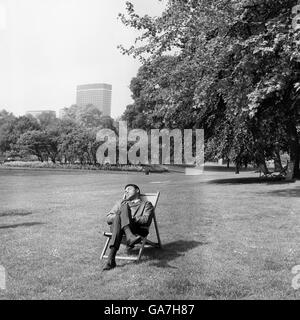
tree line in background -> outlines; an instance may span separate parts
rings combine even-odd
[[[238,166],[242,163],[252,162],[266,167],[266,160],[274,159],[278,166],[282,166],[279,158],[282,153],[288,153],[294,164],[294,174],[299,176],[300,96],[300,60],[299,41],[300,31],[293,28],[293,7],[297,4],[297,0],[169,0],[165,10],[160,17],[139,16],[131,3],[127,1],[127,13],[118,15],[124,24],[140,31],[140,35],[133,46],[129,48],[119,47],[122,52],[138,58],[142,61],[142,65],[130,86],[134,103],[127,107],[122,119],[128,121],[130,128],[142,128],[148,130],[152,128],[201,128],[205,129],[206,159],[221,158],[230,159]]]
[[[97,165],[96,153],[101,142],[97,142],[96,137],[97,132],[103,128],[108,128],[114,130],[113,121],[110,117],[103,117],[98,109],[92,105],[81,107],[74,105],[69,108],[65,109],[65,114],[62,120],[47,112],[42,113],[36,118],[30,115],[16,117],[11,113],[4,110],[0,111],[0,154],[6,158],[10,157],[14,158],[18,157],[28,159],[36,158],[41,162],[50,160],[54,163],[58,162],[72,164],[76,163]]]
[[[127,14],[120,14],[120,18],[125,25],[137,29],[142,33],[130,49],[119,46],[122,52],[140,59],[143,63],[136,77],[132,79],[130,86],[134,103],[128,106],[122,117],[128,123],[129,129],[137,128],[147,130],[154,129],[205,129],[205,160],[224,158],[234,162],[238,168],[241,164],[253,163],[266,168],[266,160],[274,159],[278,167],[282,168],[280,156],[287,152],[294,163],[294,174],[299,176],[300,98],[300,60],[299,43],[300,31],[293,29],[292,9],[297,4],[296,0],[169,0],[165,10],[160,17],[139,16],[131,3],[127,1]],[[36,119],[29,116],[16,117],[5,111],[0,112],[0,153],[7,155],[34,156],[43,161],[50,159],[54,162],[92,164],[97,164],[96,151],[101,143],[96,141],[96,135],[99,129],[108,128],[117,131],[111,118],[103,117],[98,109],[91,105],[82,108],[75,105],[65,109],[65,117],[61,120],[46,113],[42,114]]]

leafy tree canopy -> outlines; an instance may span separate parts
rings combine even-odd
[[[289,151],[294,162],[299,163],[299,134],[297,130],[299,123],[300,57],[298,37],[300,33],[292,28],[292,8],[297,4],[297,0],[169,0],[166,9],[160,17],[140,16],[136,13],[132,4],[127,2],[127,14],[119,14],[123,24],[142,31],[134,46],[127,48],[120,46],[123,53],[132,55],[141,59],[143,64],[136,78],[131,82],[134,104],[128,107],[124,116],[133,125],[142,125],[147,126],[151,123],[155,126],[180,127],[197,127],[205,129],[208,153],[211,157],[216,156],[230,157],[238,162],[244,157],[250,157],[258,162],[267,157],[271,157],[278,145],[282,151]]]

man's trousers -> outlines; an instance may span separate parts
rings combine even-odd
[[[130,229],[133,234],[137,234],[142,236],[144,237],[148,235],[149,231],[144,226],[144,228],[132,219],[131,212],[130,208],[127,203],[126,203],[121,206],[121,207],[118,214],[116,214],[116,215],[111,226],[110,227],[112,234],[111,242],[110,243],[110,247],[113,247],[118,250],[120,246],[124,232],[124,227],[129,226]]]

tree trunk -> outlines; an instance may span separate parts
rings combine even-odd
[[[294,176],[292,177],[299,177],[299,163],[300,159],[299,155],[300,147],[299,142],[299,138],[296,127],[294,127],[291,133],[290,148],[290,153],[291,161],[295,162],[294,163]]]
[[[281,161],[280,156],[279,157],[276,155],[275,154],[274,161],[274,171],[277,172],[281,172],[283,169]]]
[[[239,168],[240,170],[240,164],[237,160],[235,170],[235,174],[239,174],[240,172]]]
[[[264,175],[268,174],[269,171],[266,164],[264,153],[262,150],[261,146],[260,148],[256,150],[255,155],[255,161],[258,168],[263,174]]]

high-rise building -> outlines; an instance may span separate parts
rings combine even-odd
[[[98,108],[104,116],[111,116],[111,103],[112,89],[112,85],[108,84],[101,83],[99,84],[91,84],[81,85],[77,86],[77,95],[76,104],[79,106],[85,106],[91,104]]]

